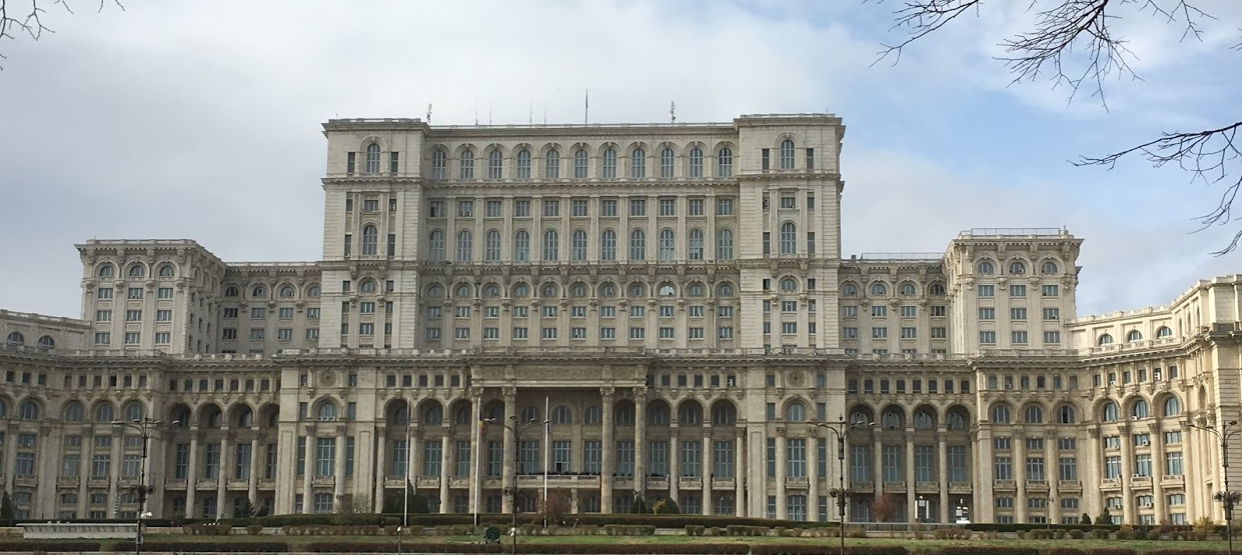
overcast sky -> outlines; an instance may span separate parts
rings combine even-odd
[[[1067,164],[1080,154],[1105,154],[1175,129],[1193,130],[1236,120],[1242,65],[1242,1],[1204,0],[1200,4],[1219,19],[1204,21],[1202,41],[1180,41],[1182,29],[1134,12],[1117,24],[1135,55],[1128,61],[1143,79],[1107,82],[1109,111],[1088,95],[1066,104],[1068,91],[1043,81],[1012,86],[995,44],[1023,28],[1025,2],[1002,2],[907,50],[899,64],[873,63],[881,43],[900,40],[890,14],[901,2],[607,1],[382,2],[127,0],[96,13],[94,0],[69,0],[76,14],[50,7],[44,21],[56,34],[0,42],[0,153],[0,308],[79,317],[81,265],[72,244],[93,238],[192,238],[227,261],[318,260],[321,255],[324,152],[320,123],[334,117],[421,117],[433,102],[433,124],[463,124],[482,123],[581,123],[583,90],[590,89],[591,122],[665,122],[673,100],[679,122],[728,121],[742,113],[832,112],[845,120],[843,228],[845,253],[943,251],[957,232],[974,227],[1064,227],[1082,239],[1079,315],[1165,304],[1200,279],[1242,271],[1238,253],[1212,258],[1233,230],[1218,229],[1194,235],[1194,217],[1214,207],[1220,193],[1172,167],[1155,171],[1137,157],[1110,171]]]

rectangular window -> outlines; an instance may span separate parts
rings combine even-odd
[[[676,216],[677,213],[676,208],[676,199],[672,198],[659,198],[659,216]]]
[[[1058,460],[1058,479],[1062,481],[1076,481],[1078,478],[1076,461],[1076,457],[1060,457]]]
[[[668,441],[651,441],[649,445],[650,457],[649,463],[651,474],[658,476],[665,476],[669,473],[668,460]]]
[[[640,217],[646,215],[646,198],[631,198],[629,201],[629,215],[632,217]]]
[[[700,198],[701,199],[689,199],[687,206],[688,215],[693,216],[703,216],[705,213],[705,200]]]
[[[718,198],[716,201],[716,215],[721,216],[733,216],[734,198]]]
[[[883,477],[883,482],[896,482],[903,481],[904,477],[903,464],[903,457],[904,445],[882,445],[881,454]]]
[[[948,446],[947,451],[947,468],[950,482],[968,482],[967,467],[968,463],[967,461],[966,446]]]
[[[806,446],[805,439],[798,439],[790,438],[785,440],[786,442],[787,476],[793,478],[805,478],[807,475],[806,454]]]
[[[684,477],[696,478],[702,476],[702,454],[701,450],[702,446],[701,442],[695,441],[683,441],[681,445],[680,475]]]
[[[219,478],[220,466],[220,461],[221,453],[219,444],[210,443],[205,446],[204,453],[204,461],[202,477],[209,480],[213,480]]]
[[[849,445],[850,469],[850,482],[871,482],[871,449],[869,445]]]
[[[915,445],[915,478],[916,482],[932,482],[936,480],[935,463],[934,450],[935,446],[929,445]]]
[[[597,475],[601,472],[602,466],[602,442],[599,440],[587,440],[583,442],[583,472],[590,474]]]
[[[979,331],[979,344],[996,344],[996,331]]]
[[[734,477],[734,442],[730,441],[715,441],[713,444],[713,460],[712,473],[715,477],[728,479]]]
[[[1027,293],[1026,285],[1017,284],[1013,284],[1009,286],[1009,293],[1011,297],[1025,297]]]
[[[634,476],[635,445],[633,440],[621,440],[616,442],[616,471],[618,476]]]
[[[1049,285],[1042,285],[1041,289],[1043,297],[1055,297],[1059,296],[1059,286],[1055,284]]]
[[[437,477],[441,476],[442,462],[443,453],[441,439],[425,440],[423,451],[423,461],[422,476],[427,477]]]

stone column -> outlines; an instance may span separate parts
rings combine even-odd
[[[634,491],[637,496],[641,491],[645,496],[647,473],[646,455],[647,397],[647,387],[636,387],[634,391],[636,417],[634,459]],[[605,451],[609,446],[605,445]]]
[[[816,427],[811,430],[816,430],[815,434],[807,438],[807,468],[808,484],[807,519],[812,522],[820,521],[819,508],[819,490],[820,480],[825,477],[820,475],[818,470],[819,462],[819,445],[821,440],[827,441],[820,437]]]
[[[1202,485],[1191,482],[1185,475],[1185,469],[1200,468],[1191,443],[1193,428],[1190,420],[1183,420],[1180,422],[1182,437],[1183,469],[1184,490],[1186,494],[1186,518],[1188,523],[1199,517],[1199,496]]]
[[[680,475],[680,462],[679,454],[680,450],[679,433],[679,425],[675,422],[670,423],[670,430],[668,460],[669,475],[668,480],[669,485],[668,494],[668,498],[678,501],[679,497]]]
[[[702,452],[700,460],[701,466],[701,514],[706,515],[711,515],[712,486],[713,478],[712,452],[711,425],[705,422],[703,431],[705,436],[702,439]]]
[[[307,425],[305,428],[306,437],[305,454],[305,463],[302,494],[303,498],[302,509],[302,514],[309,514],[313,513],[312,485],[316,470],[315,465],[316,460],[314,456],[315,452],[315,430],[314,425]]]
[[[1162,482],[1167,470],[1165,466],[1165,447],[1162,435],[1161,423],[1157,421],[1147,425],[1152,439],[1152,450],[1151,479],[1156,523],[1168,518],[1168,509]]]
[[[451,470],[449,467],[452,460],[450,455],[452,446],[451,437],[451,428],[446,424],[443,430],[443,434],[441,441],[440,482],[439,487],[440,509],[441,514],[451,513],[450,488],[449,490]],[[450,418],[445,421],[451,421]]]
[[[883,432],[872,430],[873,442],[873,473],[874,495],[877,499],[885,493],[884,488],[884,483],[885,479],[883,469],[883,462],[882,453],[883,445],[881,437]]]
[[[1121,479],[1122,489],[1121,496],[1123,505],[1122,512],[1123,517],[1122,524],[1130,524],[1134,522],[1133,505],[1132,500],[1133,480],[1133,442],[1130,425],[1126,423],[1120,427],[1121,444]]]
[[[475,422],[482,416],[482,388],[477,386],[472,389],[471,405],[475,419],[471,421],[471,458],[468,500],[470,513],[481,513],[482,509],[480,500],[483,487],[482,483],[483,477],[481,470],[483,465],[483,456],[481,450],[484,444],[480,422]]]
[[[1026,474],[1025,459],[1026,454],[1025,445],[1025,430],[1015,429],[1012,436],[1013,473],[1016,489],[1014,504],[1014,523],[1028,523],[1027,514]]]
[[[107,509],[107,513],[110,518],[117,518],[119,483],[123,462],[123,453],[122,448],[124,441],[124,435],[123,430],[113,430],[117,432],[112,435],[111,458],[110,477],[108,491],[109,501]],[[10,475],[14,474],[13,470],[14,466],[10,466],[5,471]],[[13,452],[12,448],[8,451]]]
[[[261,458],[259,453],[260,443],[257,436],[250,441],[250,468],[248,484],[248,498],[253,507],[257,510],[258,499],[257,494],[259,477],[262,467],[260,463]]]
[[[971,511],[971,520],[981,522],[994,522],[994,503],[990,500],[994,499],[993,458],[993,449],[990,425],[980,425],[976,433],[972,433],[971,437],[976,470],[971,477],[974,484]]]
[[[198,468],[198,452],[199,448],[198,439],[199,434],[197,426],[190,427],[190,447],[188,459],[188,466],[186,484],[186,504],[185,517],[192,517],[195,515],[196,493],[196,484],[199,471]],[[84,474],[84,477],[89,476],[89,474]]]
[[[1047,430],[1044,435],[1045,445],[1044,455],[1046,460],[1045,469],[1045,475],[1049,488],[1047,515],[1048,522],[1052,524],[1059,524],[1061,516],[1060,504],[1059,463],[1057,444],[1058,436],[1056,430]]]
[[[386,427],[377,427],[376,433],[377,439],[377,445],[374,460],[374,497],[373,504],[375,512],[379,513],[383,511],[385,491],[385,485],[388,474],[388,467],[389,461],[386,440]]]
[[[509,421],[500,423],[504,426],[504,454],[502,468],[502,488],[511,495],[502,496],[502,512],[511,513],[515,510],[515,499],[512,493],[515,486],[514,475],[517,452],[517,446],[512,425],[514,420],[510,419]],[[503,392],[505,406],[504,411],[506,420],[511,416],[517,416],[516,399],[516,387],[506,387]]]
[[[602,425],[602,448],[601,465],[602,469],[600,478],[601,490],[601,513],[608,514],[612,513],[615,505],[613,497],[613,489],[616,478],[615,456],[616,444],[614,433],[614,388],[609,385],[600,389],[601,399]],[[637,423],[639,417],[636,413],[635,418]]]
[[[338,426],[337,433],[337,437],[333,439],[335,447],[334,472],[334,495],[335,505],[339,511],[344,500],[346,476],[345,472],[347,452],[346,431],[344,426]]]
[[[735,462],[734,466],[735,496],[734,502],[735,506],[735,516],[742,517],[747,516],[746,505],[746,492],[745,488],[747,471],[745,441],[745,426],[740,426],[736,429],[735,450],[734,454]]]
[[[952,504],[947,455],[947,433],[942,430],[936,433],[938,448],[937,469],[938,470],[940,501],[938,521],[942,523],[950,523],[950,512]]]
[[[904,434],[905,473],[907,510],[907,522],[917,522],[918,514],[916,482],[917,478],[915,472],[915,447],[913,430],[908,428]]]
[[[776,438],[776,471],[774,480],[772,482],[774,486],[776,495],[776,518],[783,520],[788,519],[787,504],[787,497],[786,484],[788,477],[788,438],[783,434],[779,434]]]

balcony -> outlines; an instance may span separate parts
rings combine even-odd
[[[38,477],[34,475],[18,475],[14,477],[14,486],[36,487],[38,483]]]
[[[895,493],[900,494],[906,492],[906,481],[887,481],[883,483],[883,491],[886,493]]]
[[[1185,478],[1184,475],[1167,475],[1162,477],[1161,484],[1166,487],[1171,487],[1184,486],[1185,482]]]
[[[994,480],[993,485],[993,490],[1004,491],[1016,491],[1017,488],[1015,480]]]
[[[1063,492],[1082,492],[1082,485],[1080,481],[1076,480],[1062,480],[1058,481],[1058,489]]]
[[[1027,491],[1034,492],[1045,492],[1049,491],[1049,483],[1044,480],[1027,480],[1025,484]]]
[[[736,483],[734,479],[730,478],[713,478],[711,481],[711,489],[716,490],[728,490],[735,489]]]
[[[790,477],[786,479],[786,489],[797,489],[801,490],[809,488],[809,480],[805,477]]]
[[[415,488],[424,489],[438,489],[440,486],[440,477],[419,477],[414,480]]]
[[[940,492],[938,482],[926,481],[918,481],[916,484],[916,493],[926,493],[935,494]]]
[[[973,484],[970,482],[950,482],[949,487],[949,493],[954,494],[973,494]]]
[[[702,479],[698,477],[683,477],[679,479],[679,488],[686,490],[701,490],[703,483]]]
[[[61,476],[57,478],[56,483],[58,487],[77,487],[80,483],[80,476]]]
[[[648,489],[654,489],[667,490],[669,487],[669,483],[668,478],[663,476],[657,477],[652,476],[647,483]]]
[[[849,490],[853,492],[864,493],[873,493],[875,488],[874,482],[869,481],[855,481],[849,483]]]

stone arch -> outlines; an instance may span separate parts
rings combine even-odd
[[[690,425],[699,425],[703,424],[703,405],[698,399],[686,399],[677,404],[677,416],[679,425],[683,426]]]
[[[938,426],[938,416],[935,408],[927,404],[923,404],[916,407],[912,414],[912,423],[915,430],[935,430]]]
[[[272,430],[278,429],[280,422],[280,408],[278,404],[274,403],[265,403],[259,407],[259,424],[261,428]]]
[[[219,405],[209,402],[199,406],[195,412],[195,420],[199,428],[221,428],[223,425],[223,412]]]
[[[890,404],[883,409],[881,413],[880,422],[881,429],[888,430],[900,430],[906,428],[906,412],[904,408],[896,404]]]
[[[251,428],[255,427],[255,413],[252,407],[248,404],[244,402],[239,402],[232,405],[228,408],[228,420],[230,428],[238,429]]]
[[[849,412],[850,416],[849,421],[850,425],[858,425],[867,426],[871,425],[876,421],[874,408],[866,404],[856,404],[850,408]]]
[[[671,421],[671,410],[669,405],[664,399],[657,399],[648,403],[646,416],[648,425],[654,427],[667,427]]]
[[[719,399],[712,403],[711,408],[711,423],[713,427],[734,427],[737,422],[737,409],[735,404],[731,401],[727,399]]]

